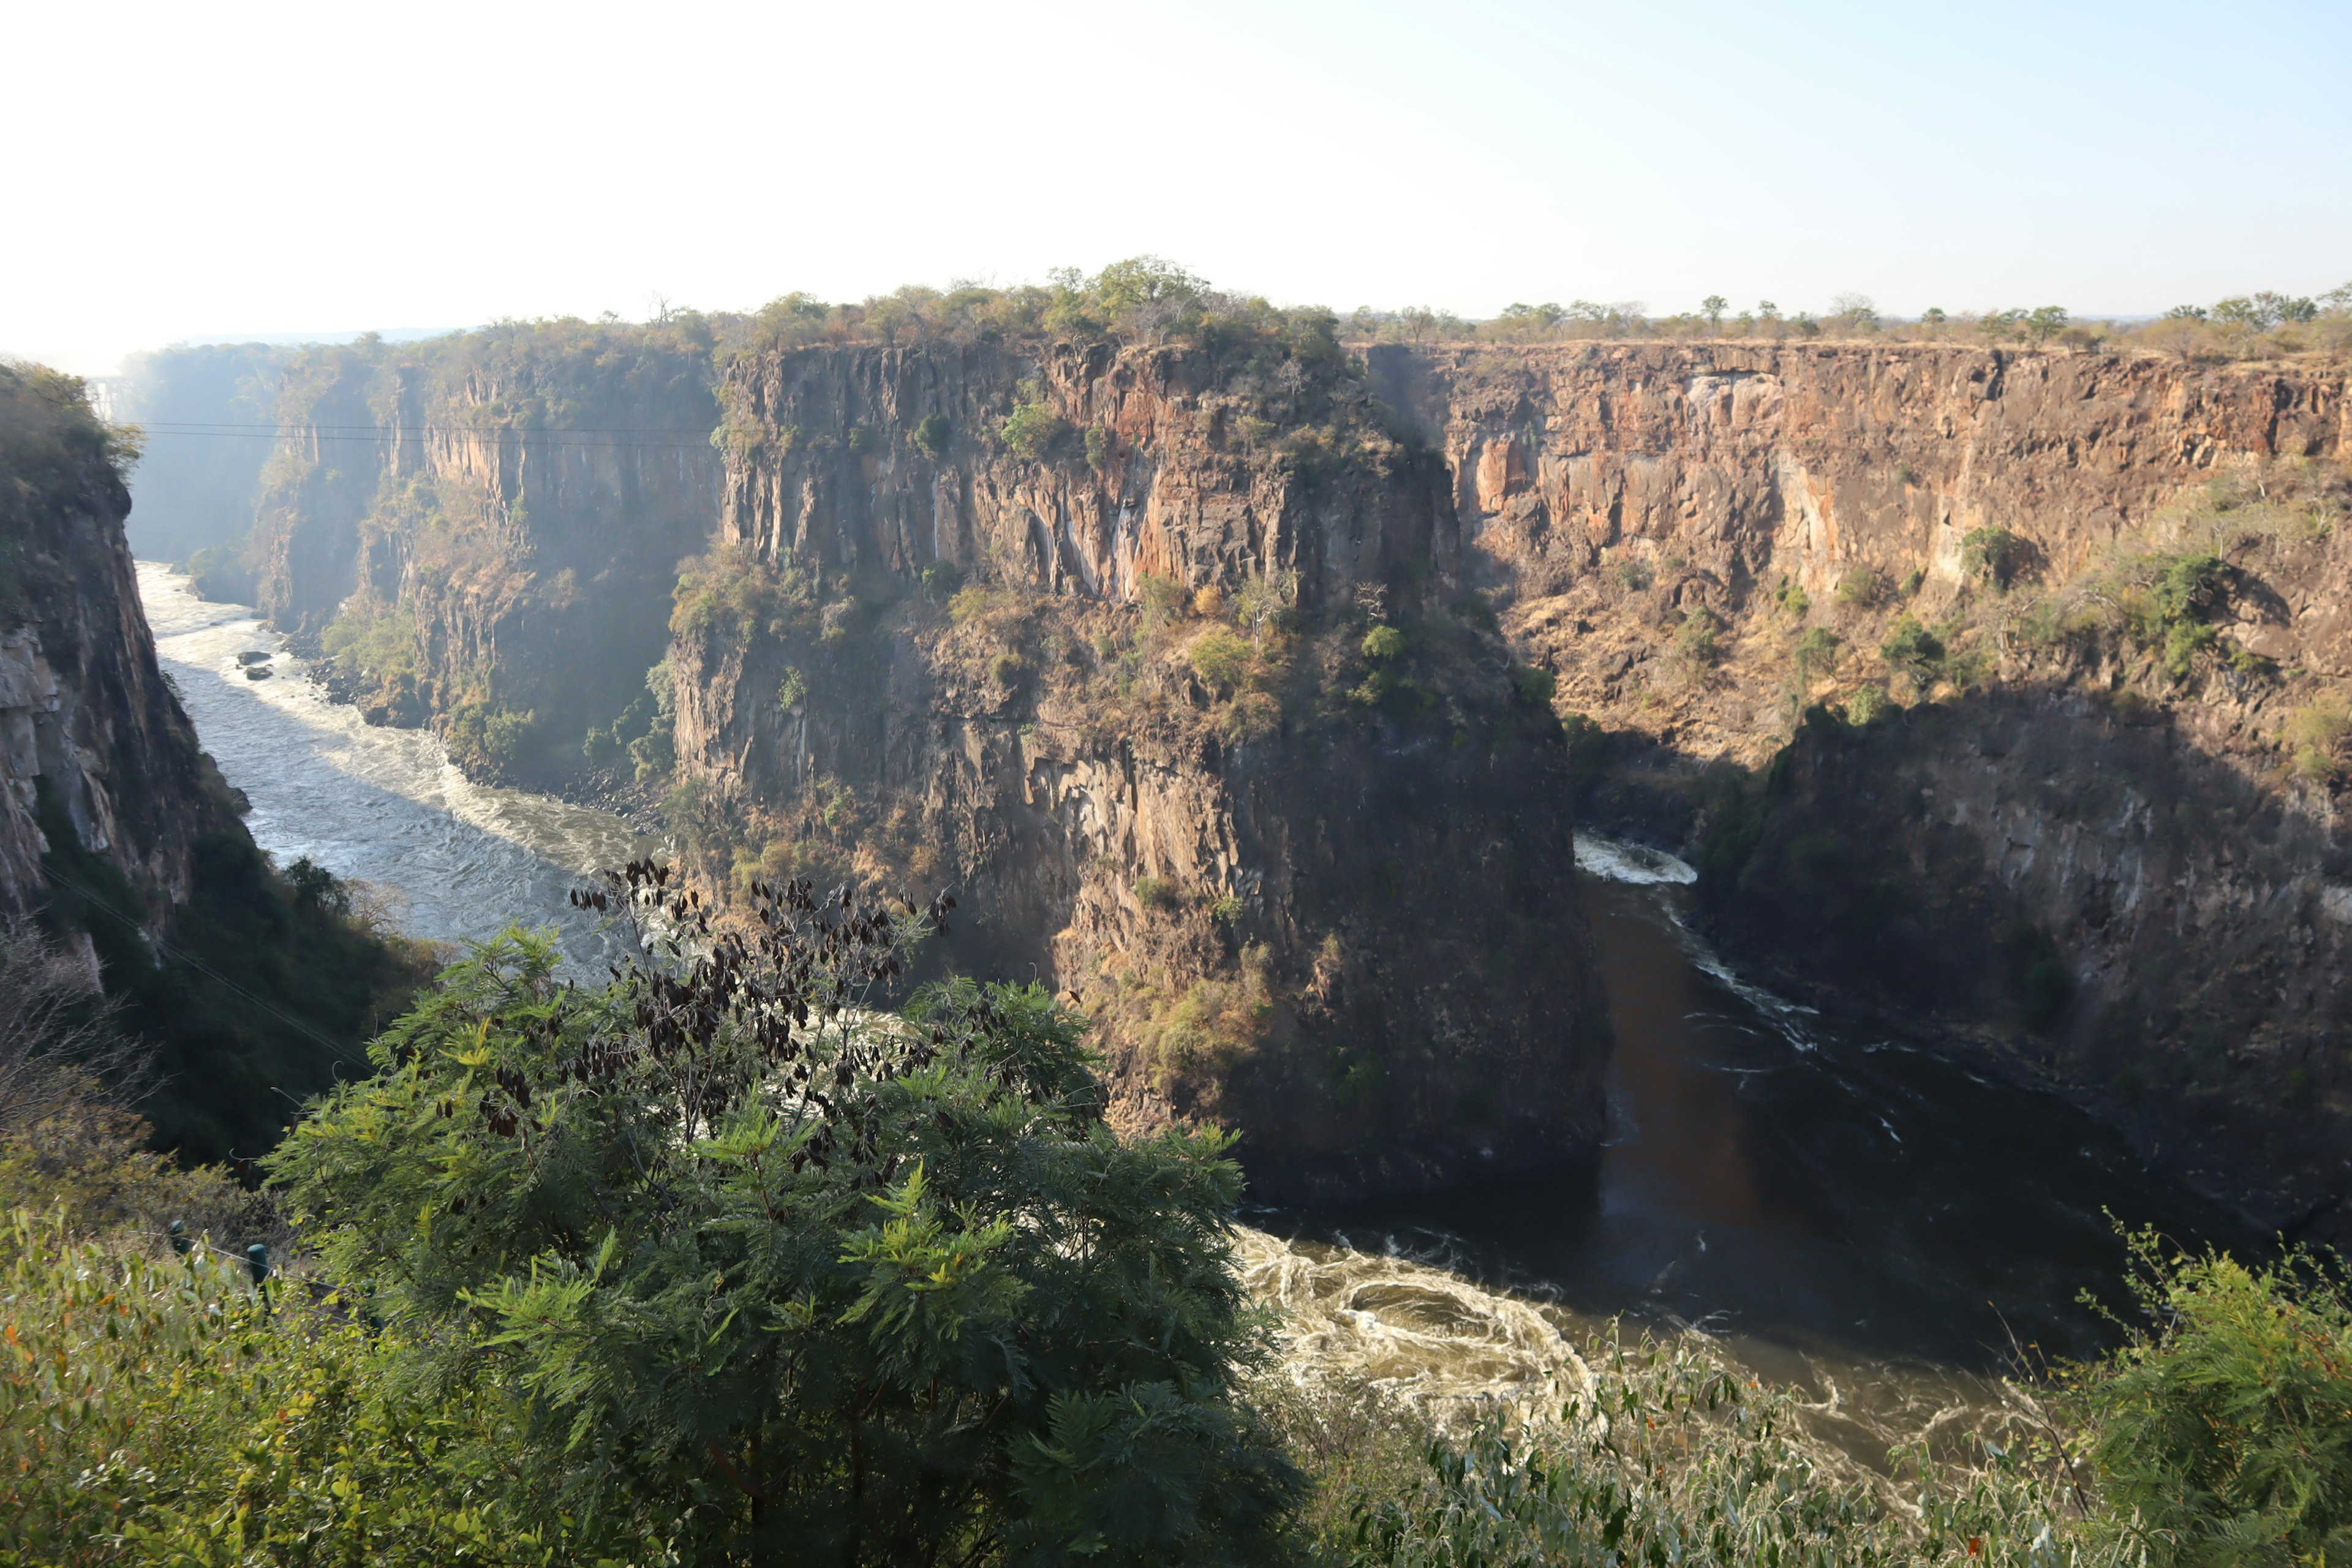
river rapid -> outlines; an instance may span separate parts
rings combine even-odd
[[[1440,1411],[1558,1386],[1580,1366],[1573,1346],[1614,1318],[1670,1332],[1696,1327],[1755,1373],[1811,1388],[1832,1436],[1865,1450],[1932,1413],[1999,1403],[1998,1376],[2013,1358],[2087,1356],[2110,1342],[2111,1330],[2082,1294],[2121,1305],[2124,1253],[2114,1223],[2159,1226],[2179,1239],[2243,1244],[2226,1217],[2152,1174],[2116,1137],[2058,1099],[1990,1079],[1898,1037],[1840,1029],[1738,979],[1682,922],[1689,867],[1637,847],[1580,835],[1577,849],[1616,1026],[1609,1140],[1598,1161],[1339,1211],[1251,1213],[1240,1259],[1252,1290],[1282,1310],[1285,1365],[1294,1375],[1369,1378]],[[250,609],[199,600],[180,573],[142,562],[140,585],[163,663],[223,773],[251,798],[254,838],[282,865],[300,857],[388,890],[409,934],[456,942],[494,937],[510,922],[554,928],[571,966],[587,979],[614,956],[614,938],[564,900],[587,872],[659,847],[621,818],[547,797],[467,783],[427,732],[373,728],[328,697]],[[239,655],[268,654],[268,679],[249,679]]]

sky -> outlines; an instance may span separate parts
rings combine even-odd
[[[35,5],[0,6],[0,107],[11,233],[0,248],[0,352],[104,374],[128,352],[176,341],[471,325],[502,318],[751,308],[791,289],[850,300],[909,283],[1018,282],[1148,252],[1281,303],[1436,307],[1484,317],[1514,301],[1640,301],[1655,314],[1695,309],[1706,294],[1818,310],[1852,291],[1894,314],[2060,304],[2079,315],[2142,314],[2263,288],[2310,295],[2352,281],[2352,4],[2241,0],[2234,4],[1739,3],[1160,4],[570,4]]]

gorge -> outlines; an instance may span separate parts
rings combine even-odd
[[[2216,366],[2150,354],[1887,343],[1340,344],[1327,317],[1148,340],[938,332],[908,344],[819,341],[790,314],[759,324],[520,329],[289,367],[289,464],[343,463],[274,495],[247,551],[279,624],[329,636],[372,713],[438,725],[468,766],[522,779],[647,778],[713,889],[803,872],[961,891],[961,962],[1046,973],[1099,1021],[1130,1125],[1198,1115],[1244,1125],[1269,1192],[1336,1196],[1554,1160],[1593,1146],[1606,1026],[1568,868],[1571,819],[1680,850],[1702,868],[1694,919],[1780,990],[1863,1019],[1897,1020],[2003,1072],[2066,1091],[2263,1226],[2336,1235],[2346,1189],[2342,1059],[2328,1041],[2342,942],[2336,822],[2343,374],[2321,363]],[[349,383],[338,421],[306,417],[315,384]]]

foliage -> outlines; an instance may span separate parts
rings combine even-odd
[[[451,758],[468,776],[499,778],[509,775],[521,755],[536,719],[534,712],[510,710],[493,699],[482,698],[461,702],[446,715],[441,735]]]
[[[1250,1353],[1223,1226],[1240,1186],[1221,1135],[1179,1133],[1128,1143],[1103,1123],[1104,1093],[1077,1024],[1039,989],[956,984],[922,992],[901,1020],[866,1011],[872,989],[903,972],[905,946],[931,915],[756,884],[744,927],[719,931],[660,868],[640,863],[590,900],[637,910],[676,936],[603,994],[559,984],[551,945],[520,934],[479,952],[374,1047],[375,1079],[338,1090],[273,1159],[331,1268],[412,1340],[417,1371],[478,1369],[520,1393],[514,1462],[542,1505],[702,1561],[957,1562],[999,1555],[1045,1563],[1100,1551],[1116,1560],[1190,1561],[1244,1552],[1290,1495],[1286,1468],[1256,1440],[1232,1392],[1234,1367]]]
[[[1834,601],[1841,607],[1861,609],[1873,608],[1887,595],[1888,585],[1884,576],[1874,567],[1864,564],[1851,568],[1841,579],[1835,591]]]
[[[774,565],[741,543],[728,542],[708,553],[681,562],[669,628],[676,637],[717,637],[740,647],[761,632],[779,638],[809,630],[816,621],[818,589],[814,579],[788,558]]]
[[[1834,668],[1842,640],[1836,633],[1824,626],[1809,627],[1798,639],[1793,651],[1801,694],[1810,684],[1815,675]]]
[[[1711,612],[1700,606],[1685,616],[1673,639],[1674,653],[1679,660],[1695,668],[1703,668],[1712,665],[1719,654],[1718,635],[1721,625]]]
[[[1247,641],[1225,626],[1215,626],[1202,632],[1192,644],[1188,656],[1192,668],[1204,683],[1217,690],[1229,691],[1239,686],[1250,669],[1254,651]]]
[[[0,1357],[0,1562],[7,1564],[313,1563],[333,1560],[393,1564],[526,1564],[583,1560],[558,1549],[561,1525],[523,1523],[503,1506],[499,1453],[508,1407],[496,1385],[428,1389],[387,1375],[402,1349],[333,1304],[315,1308],[289,1281],[272,1280],[267,1305],[243,1267],[203,1249],[169,1262],[75,1238],[55,1221],[19,1212],[0,1224],[0,1314],[7,1323]],[[573,1540],[578,1550],[627,1543]]]
[[[1168,910],[1176,908],[1180,898],[1179,885],[1171,879],[1146,875],[1137,879],[1133,887],[1134,894],[1139,905],[1148,910]]]
[[[1695,1335],[1662,1340],[1610,1332],[1582,1347],[1591,1383],[1515,1426],[1497,1411],[1460,1439],[1422,1430],[1419,1466],[1401,1464],[1395,1438],[1369,1440],[1371,1456],[1334,1468],[1356,1528],[1344,1535],[1326,1524],[1320,1532],[1332,1557],[1358,1568],[1541,1568],[1667,1563],[1700,1565],[1985,1563],[2029,1568],[2065,1560],[2066,1493],[2011,1462],[1950,1473],[1909,1452],[1894,1457],[1916,1473],[1916,1502],[1890,1507],[1885,1484],[1808,1436],[1795,1392],[1758,1383]],[[2074,1555],[2076,1564],[2129,1562],[2114,1550]]]
[[[2116,1355],[2076,1373],[2072,1393],[2102,1483],[2105,1532],[2147,1552],[2156,1564],[2294,1564],[2352,1562],[2352,1300],[2315,1258],[2299,1254],[2253,1268],[2220,1255],[2168,1254],[2152,1230],[2132,1237],[2136,1289],[2147,1323]]]
[[[2005,588],[2032,557],[2032,546],[2025,539],[2002,527],[1984,526],[1970,531],[1962,540],[1960,562],[1963,573]]]
[[[1370,628],[1362,639],[1360,651],[1369,658],[1379,660],[1395,659],[1405,652],[1407,644],[1405,634],[1398,627],[1387,625],[1378,625]]]
[[[924,566],[919,580],[924,594],[935,599],[952,595],[958,591],[961,574],[954,563],[945,560],[936,560]]]
[[[1002,431],[1006,443],[1017,455],[1031,458],[1047,458],[1070,433],[1073,427],[1045,403],[1020,403],[1003,422]]]
[[[1943,641],[1907,611],[1895,617],[1881,647],[1882,656],[1890,665],[1919,671],[1930,668],[1944,658],[1946,650]]]
[[[2321,696],[2298,710],[2288,721],[2284,736],[2294,769],[2305,778],[2326,784],[2342,773],[2347,742],[2352,741],[2352,710],[2340,696]]]
[[[925,416],[911,430],[911,439],[918,449],[929,458],[936,460],[946,455],[951,437],[951,427],[945,416],[935,412]]]
[[[288,1097],[316,1092],[330,1084],[340,1066],[361,1058],[360,1043],[403,1005],[429,966],[429,951],[377,926],[331,890],[339,885],[305,861],[277,873],[240,827],[203,834],[194,843],[188,899],[161,921],[110,861],[83,848],[61,803],[44,779],[37,781],[37,818],[50,847],[41,864],[49,888],[39,915],[47,931],[86,933],[98,958],[107,996],[119,1003],[118,1026],[155,1047],[154,1070],[174,1087],[151,1104],[159,1144],[202,1162],[256,1152],[276,1141],[287,1119]]]
[[[1516,695],[1521,702],[1532,707],[1549,707],[1557,693],[1559,681],[1556,672],[1540,667],[1530,666],[1518,670],[1514,679]]]
[[[1198,979],[1171,1001],[1154,1008],[1136,1031],[1154,1087],[1163,1094],[1207,1092],[1257,1045],[1266,1033],[1272,1012],[1271,998],[1261,972],[1245,963],[1236,980]]]
[[[1848,700],[1843,710],[1847,721],[1856,726],[1865,726],[1876,721],[1893,709],[1893,701],[1883,687],[1874,685],[1862,687]]]

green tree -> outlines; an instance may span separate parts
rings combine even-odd
[[[1702,302],[1702,312],[1707,322],[1711,333],[1719,331],[1723,316],[1728,308],[1728,300],[1722,296],[1710,294]]]
[[[1018,405],[1003,423],[1003,433],[1007,443],[1019,456],[1034,458],[1046,457],[1068,434],[1072,426],[1044,403],[1024,403]]]
[[[375,1047],[376,1077],[338,1091],[272,1157],[330,1267],[450,1376],[477,1366],[526,1397],[513,1463],[537,1506],[660,1543],[685,1561],[901,1563],[1223,1561],[1260,1553],[1296,1483],[1233,1394],[1236,1368],[1252,1355],[1224,1227],[1241,1188],[1223,1135],[1184,1131],[1129,1143],[1104,1122],[1105,1093],[1078,1023],[1040,989],[957,984],[923,992],[902,1017],[870,1011],[873,990],[900,975],[919,913],[752,881],[746,925],[721,931],[662,868],[642,862],[583,899],[675,935],[602,993],[560,984],[551,944],[518,934],[479,951]]]
[[[2138,1300],[2152,1331],[2136,1333],[2126,1349],[2079,1374],[2074,1395],[2101,1479],[2104,1523],[2161,1564],[2331,1564],[2352,1561],[2352,1302],[2311,1258],[2294,1255],[2273,1266],[2251,1268],[2221,1255],[2167,1256],[2152,1231],[2133,1237]]]

